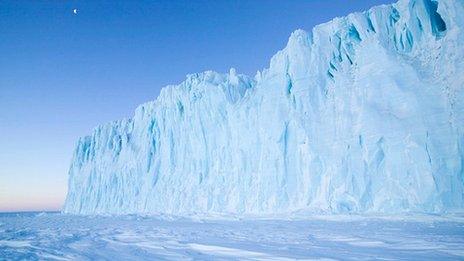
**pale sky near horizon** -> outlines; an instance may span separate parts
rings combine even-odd
[[[310,31],[313,26],[354,11],[363,11],[375,5],[394,2],[390,0],[341,0],[249,1],[245,0],[225,1],[139,1],[136,6],[133,1],[48,1],[2,0],[0,7],[0,211],[21,211],[60,210],[65,198],[67,189],[67,173],[77,137],[88,134],[96,125],[130,116],[138,104],[155,99],[161,87],[182,82],[186,74],[210,70],[227,73],[232,66],[239,72],[254,76],[256,71],[267,67],[271,56],[284,47],[291,32],[299,28]]]

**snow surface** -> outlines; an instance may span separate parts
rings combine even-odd
[[[238,74],[232,69],[228,75],[210,71],[191,75],[180,85],[165,87],[156,100],[139,106],[133,118],[114,122],[97,127],[92,134],[78,140],[69,172],[69,187],[64,213],[168,213],[181,215],[223,213],[264,215],[300,211],[330,213],[379,213],[412,212],[438,213],[460,211],[464,205],[464,31],[464,0],[400,0],[397,4],[377,6],[363,13],[354,13],[317,26],[310,33],[300,30],[293,32],[286,47],[272,58],[269,67],[252,78]],[[209,248],[194,244],[195,252]],[[230,250],[218,248],[219,253]]]
[[[175,218],[160,218],[129,215],[125,216],[79,216],[75,215],[22,213],[23,214],[0,214],[0,259],[11,260],[25,259],[30,260],[220,260],[293,260],[297,259],[346,260],[360,259],[369,260],[378,259],[401,260],[464,260],[464,220],[462,216],[454,218],[428,217],[401,219],[336,216],[303,220],[276,220],[272,219],[250,220],[198,220]]]

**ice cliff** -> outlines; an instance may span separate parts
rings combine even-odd
[[[394,213],[407,211],[433,213],[461,211],[464,204],[464,0],[401,0],[395,4],[379,6],[316,26],[310,33],[297,29],[290,37],[287,46],[272,58],[269,68],[260,72],[253,78],[238,74],[233,69],[227,74],[208,72],[189,75],[181,85],[165,87],[156,100],[139,106],[131,119],[114,122],[97,127],[91,135],[79,139],[69,172],[69,189],[63,212],[84,214],[107,213],[165,213],[176,214],[205,213],[268,214],[301,211],[333,213],[348,212]]]

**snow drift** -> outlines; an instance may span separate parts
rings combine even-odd
[[[204,213],[269,214],[308,211],[333,213],[348,212],[372,212],[389,213],[411,211],[434,213],[462,210],[464,199],[464,30],[464,0],[402,0],[395,4],[379,6],[362,13],[356,13],[316,26],[311,33],[300,30],[293,32],[286,47],[272,58],[269,67],[252,78],[238,74],[232,69],[228,75],[209,71],[190,75],[181,85],[165,87],[156,100],[139,106],[132,119],[118,121],[97,127],[92,134],[78,140],[69,172],[69,189],[63,212],[84,214],[107,213],[166,213],[175,214]]]

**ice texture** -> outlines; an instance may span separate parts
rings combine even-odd
[[[85,214],[163,213],[180,215],[222,213],[261,215],[298,212],[319,213],[386,213],[409,212],[439,213],[461,211],[464,205],[464,0],[401,0],[395,4],[378,6],[361,13],[354,13],[317,26],[309,33],[299,29],[291,34],[287,46],[272,58],[269,68],[257,73],[254,78],[239,74],[232,68],[228,75],[210,71],[189,75],[182,84],[163,88],[158,98],[138,107],[133,118],[114,122],[97,127],[91,135],[79,139],[69,172],[69,189],[63,212]]]

